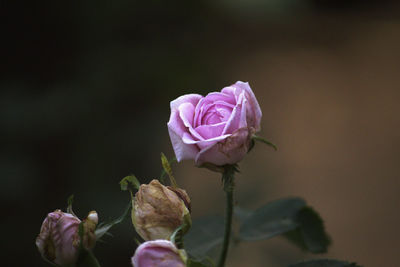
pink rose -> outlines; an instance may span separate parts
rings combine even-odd
[[[248,83],[238,81],[233,85],[224,88],[219,92],[213,92],[204,97],[197,94],[192,94],[184,95],[171,102],[171,113],[168,125],[169,133],[176,157],[178,161],[186,159],[194,159],[197,166],[209,163],[219,166],[227,164],[234,164],[240,161],[248,151],[251,137],[254,133],[260,130],[260,122],[262,115],[260,107]]]
[[[134,267],[185,267],[187,258],[186,254],[184,250],[178,250],[175,245],[171,242],[167,240],[155,240],[145,242],[139,246],[136,250],[134,255],[132,258],[132,263]]]
[[[81,220],[75,216],[69,213],[65,213],[60,210],[57,210],[48,214],[42,224],[40,232],[36,240],[36,245],[43,258],[59,266],[69,266],[75,264],[78,259],[79,253],[80,238],[78,233]],[[94,245],[96,240],[95,239],[94,231],[98,222],[98,217],[96,212],[92,211],[84,221],[84,230],[83,247],[90,250]]]

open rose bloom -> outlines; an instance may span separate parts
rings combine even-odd
[[[250,144],[251,136],[256,132],[260,130],[261,110],[256,98],[248,83],[238,81],[234,84],[224,88],[219,92],[213,92],[204,97],[197,94],[192,94],[184,95],[171,102],[171,115],[168,124],[168,128],[173,147],[178,161],[186,159],[194,159],[196,164],[200,166],[206,163],[210,163],[218,166],[222,166],[226,164],[234,164],[240,161],[248,151]]]

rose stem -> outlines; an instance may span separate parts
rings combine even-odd
[[[236,165],[225,165],[223,174],[222,178],[224,185],[224,190],[226,194],[226,198],[225,229],[223,244],[218,264],[218,267],[224,267],[228,251],[230,240],[231,228],[232,224],[233,202],[234,178],[234,173],[236,170]]]

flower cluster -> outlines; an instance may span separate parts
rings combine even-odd
[[[185,190],[175,187],[162,185],[158,180],[152,180],[148,185],[142,184],[137,192],[133,201],[132,221],[136,231],[146,242],[139,246],[132,260],[132,264],[137,267],[154,266],[185,266],[187,257],[184,250],[179,250],[170,240],[174,232],[181,226],[183,235],[189,230],[191,225],[190,210],[190,199]]]
[[[211,169],[221,167],[228,164],[232,165],[238,163],[249,150],[251,143],[251,138],[254,133],[260,130],[260,122],[262,114],[258,103],[248,83],[238,82],[231,86],[223,88],[220,92],[209,93],[206,97],[195,94],[184,95],[171,102],[171,115],[168,124],[168,129],[177,160],[194,159],[197,166],[205,166]],[[132,264],[136,267],[157,266],[186,266],[187,257],[184,249],[178,249],[174,243],[170,241],[172,235],[178,227],[182,226],[182,235],[188,230],[191,224],[190,215],[190,199],[184,190],[172,186],[167,187],[161,184],[156,179],[147,185],[141,185],[133,201],[132,221],[138,234],[146,241],[138,247],[132,260]]]
[[[258,103],[248,83],[237,82],[232,85],[224,88],[219,92],[210,93],[205,97],[195,94],[184,95],[171,102],[171,113],[168,125],[168,130],[177,160],[193,159],[197,166],[203,166],[212,169],[227,169],[236,170],[235,164],[239,162],[251,148],[253,134],[260,130],[260,122],[262,114]],[[188,255],[182,247],[181,239],[191,226],[191,201],[186,191],[176,186],[170,170],[170,165],[166,168],[163,161],[164,168],[170,177],[173,186],[165,186],[158,180],[153,180],[148,184],[135,183],[137,191],[134,196],[131,190],[132,202],[132,222],[136,231],[144,241],[136,250],[131,260],[134,267],[149,267],[154,266],[169,267],[173,266],[180,267],[188,266]],[[43,257],[48,261],[59,266],[74,266],[81,257],[83,251],[89,256],[98,238],[102,236],[113,224],[107,225],[95,232],[98,222],[97,212],[90,212],[87,218],[82,221],[72,213],[65,213],[57,210],[48,215],[44,221],[39,235],[35,243]],[[92,259],[87,262],[96,263]]]

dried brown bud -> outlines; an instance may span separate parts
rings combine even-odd
[[[132,221],[136,230],[141,237],[146,240],[165,239],[169,239],[174,231],[180,226],[184,224],[183,231],[184,232],[188,230],[191,224],[190,213],[190,200],[185,190],[177,188],[173,188],[162,185],[158,180],[152,180],[148,185],[144,184],[140,186],[139,191],[136,193],[132,213]]]

